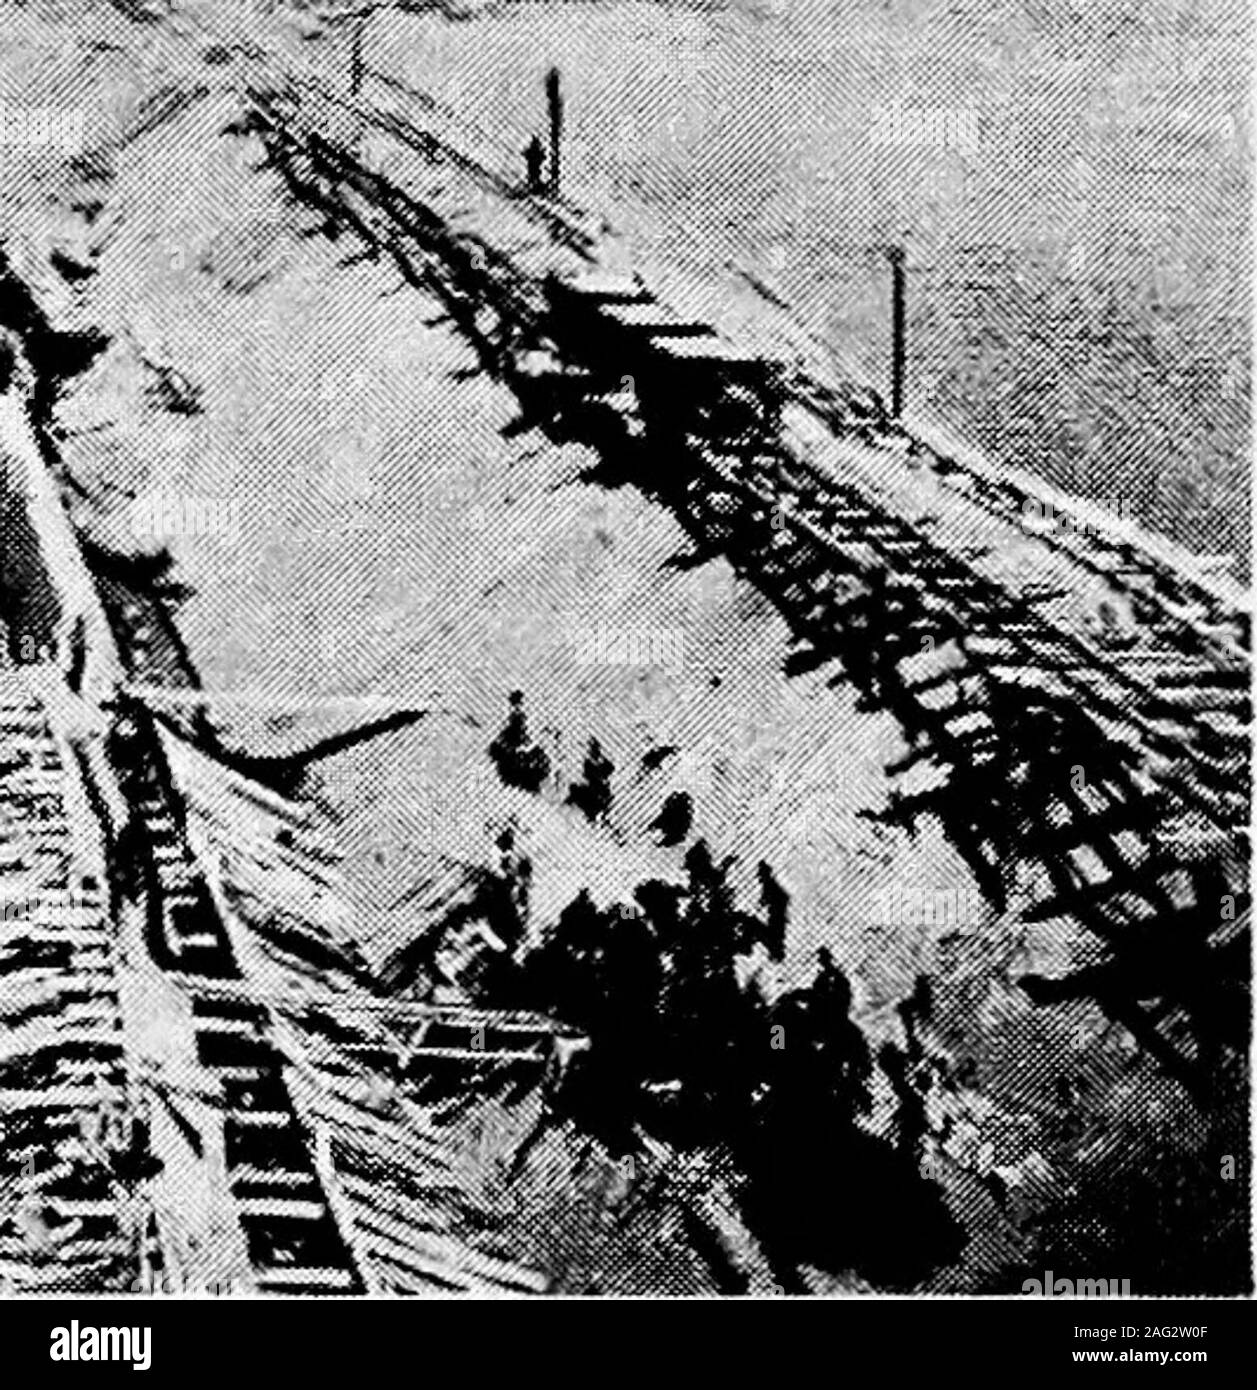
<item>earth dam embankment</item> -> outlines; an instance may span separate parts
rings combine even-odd
[[[235,100],[216,90],[129,144],[107,176],[91,179],[105,212],[95,232],[62,204],[95,269],[81,297],[105,327],[109,346],[58,403],[70,512],[87,545],[130,559],[166,546],[176,562],[167,598],[224,742],[254,757],[280,756],[359,722],[364,702],[423,712],[414,726],[319,764],[302,786],[330,815],[346,851],[356,908],[373,928],[404,935],[427,888],[432,854],[470,866],[491,852],[494,817],[460,795],[485,791],[484,753],[518,687],[556,772],[535,851],[559,881],[554,906],[613,859],[622,875],[680,872],[681,851],[639,849],[664,797],[683,786],[694,790],[696,821],[748,893],[758,857],[770,859],[792,896],[788,976],[824,942],[858,980],[856,1015],[875,1035],[895,1032],[895,1011],[924,969],[959,994],[1002,1104],[1027,1104],[1047,1126],[1060,1119],[1051,1092],[1061,1058],[1092,1087],[1088,1121],[1121,1129],[1100,1079],[1129,1065],[1118,1091],[1160,1135],[1175,1131],[1175,1114],[1143,1115],[1142,1071],[1127,1037],[1091,1008],[1009,1009],[1008,958],[1023,949],[979,896],[962,858],[929,826],[914,836],[874,818],[885,809],[884,765],[905,750],[886,711],[856,709],[856,691],[821,670],[784,672],[790,631],[756,588],[721,559],[694,553],[688,534],[633,487],[607,485],[592,451],[533,431],[447,318],[447,306],[417,289],[334,218],[288,200],[257,139],[235,128]],[[601,840],[545,835],[573,811],[562,806],[589,737],[602,739],[619,772],[617,800]],[[867,923],[863,906],[884,887],[908,882],[974,905],[970,921]],[[136,535],[136,498],[180,503],[147,511],[149,534]],[[194,177],[169,180],[173,149]]]

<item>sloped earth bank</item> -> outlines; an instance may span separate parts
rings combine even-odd
[[[816,946],[826,944],[855,983],[855,1017],[873,1043],[903,1039],[897,1008],[922,972],[932,980],[953,1063],[967,1070],[930,1171],[970,1238],[958,1260],[924,1276],[933,1287],[1017,1290],[1053,1251],[1083,1272],[1128,1273],[1198,1289],[1219,1231],[1239,1230],[1243,1183],[1216,1182],[1216,1225],[1167,1258],[1150,1213],[1174,1214],[1178,1181],[1196,1187],[1244,1147],[1173,1090],[1149,1088],[1150,1064],[1090,1005],[1031,1010],[1010,977],[1051,947],[981,906],[964,866],[939,835],[908,836],[859,814],[884,809],[884,765],[900,748],[888,716],[857,712],[849,685],[829,686],[831,672],[786,678],[787,631],[767,602],[718,559],[692,563],[684,533],[632,488],[595,483],[593,454],[523,426],[513,396],[486,375],[437,302],[313,211],[292,205],[257,141],[231,132],[239,111],[213,55],[161,41],[159,26],[103,22],[89,44],[31,16],[9,60],[37,72],[46,53],[95,93],[127,94],[125,123],[102,117],[93,144],[123,143],[87,160],[18,169],[5,253],[60,330],[93,330],[104,350],[62,387],[52,420],[72,517],[96,558],[170,550],[180,591],[172,612],[224,742],[256,758],[275,757],[399,708],[424,717],[315,765],[303,786],[327,811],[346,862],[359,938],[368,957],[383,962],[439,922],[465,882],[492,863],[503,817],[514,811],[535,869],[534,928],[550,926],[583,885],[603,904],[621,901],[646,877],[683,883],[682,847],[660,848],[645,832],[668,793],[687,789],[714,856],[738,855],[731,876],[742,908],[756,910],[755,864],[767,858],[792,898],[785,963],[756,962],[769,995],[810,978]],[[664,1226],[663,1254],[625,1265],[624,1250],[656,1238],[606,1241],[598,1186],[580,1213],[541,1181],[554,1159],[539,1151],[518,1183],[528,1225],[565,1250],[564,1288],[710,1288],[710,1276],[671,1216],[633,1218]],[[525,690],[531,727],[551,753],[558,783],[533,799],[507,796],[484,758],[513,688]],[[605,828],[593,830],[562,799],[592,734],[617,764],[616,800]],[[974,906],[936,925],[877,921],[878,895],[908,887]],[[787,1165],[841,1212],[869,1201],[849,1176],[791,1152]],[[655,642],[656,664],[589,664],[582,634],[596,629]],[[1130,1211],[1094,1209],[1088,1182],[1147,1172],[1150,1192],[1126,1190]],[[136,536],[136,497],[178,503],[177,535]],[[568,1172],[582,1147],[567,1128],[545,1138]],[[874,1127],[894,1120],[888,1080],[878,1074]],[[859,1288],[859,1275],[809,1273],[812,1288]],[[1030,1197],[1000,1201],[1019,1178]]]

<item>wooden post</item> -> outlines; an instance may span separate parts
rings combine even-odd
[[[560,75],[557,68],[550,68],[546,78],[546,89],[549,124],[550,156],[549,186],[552,196],[559,193],[561,181],[561,150],[563,115],[563,101],[560,86]]]
[[[904,406],[905,367],[906,357],[906,318],[905,251],[902,246],[890,247],[887,252],[892,268],[892,414],[895,419],[901,418]]]

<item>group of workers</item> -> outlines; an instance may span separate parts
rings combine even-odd
[[[530,736],[522,691],[516,690],[510,693],[507,720],[502,730],[489,745],[489,755],[504,783],[534,793],[539,792],[551,774],[551,760],[545,750]],[[612,806],[611,780],[615,770],[614,762],[605,754],[598,739],[591,737],[588,742],[581,779],[570,787],[566,800],[582,812],[593,824],[604,821]]]
[[[631,903],[602,908],[584,888],[519,960],[513,1005],[547,1012],[584,1033],[587,1042],[559,1077],[555,1107],[613,1148],[631,1148],[642,1131],[681,1147],[726,1146],[751,1181],[753,1219],[784,1236],[783,1253],[796,1249],[860,1250],[873,1260],[879,1246],[871,1237],[851,1243],[851,1207],[835,1177],[872,1185],[886,1202],[908,1202],[945,1245],[950,1239],[935,1187],[922,1179],[933,1126],[927,1110],[931,1089],[920,1027],[931,1011],[928,982],[922,980],[901,1011],[906,1043],[873,1049],[853,1014],[852,984],[828,948],[820,947],[812,981],[773,999],[746,968],[747,957],[761,948],[776,962],[784,960],[791,898],[766,860],[757,864],[758,908],[753,914],[739,908],[730,878],[734,856],[718,859],[699,837],[683,851],[684,883],[650,879],[637,885]],[[521,693],[512,692],[507,726],[492,745],[502,776],[521,785],[543,754],[529,741]],[[593,822],[604,819],[612,804],[613,762],[591,738],[581,777],[566,798]],[[890,1129],[880,1140],[871,1133],[878,1091],[888,1085],[895,1102]],[[513,838],[502,851],[503,880],[519,878]],[[788,1198],[779,1199],[781,1172],[802,1163]],[[814,1203],[831,1213],[817,1224],[806,1213]],[[526,909],[526,899],[514,894],[516,910]]]
[[[635,1064],[613,1063],[626,1076],[636,1068],[640,1085],[656,1067],[686,1055],[710,1094],[741,1088],[749,1095],[762,1080],[826,1095],[853,1117],[870,1113],[874,1062],[861,1029],[851,1020],[852,988],[827,947],[819,948],[816,979],[770,1003],[757,990],[740,985],[735,961],[761,946],[773,962],[784,958],[791,899],[767,861],[758,862],[759,915],[738,910],[728,877],[734,858],[717,863],[701,837],[685,850],[685,887],[652,880],[640,886],[632,907],[601,912],[585,890],[573,901],[526,965],[534,1003],[589,1031],[602,1042],[597,1052],[614,1059],[623,1047],[616,1033],[630,1031]],[[904,1007],[908,1055],[887,1044],[876,1058],[900,1105],[897,1129],[901,1151],[913,1152],[924,1132],[922,1102],[916,1080],[921,1051],[914,1021],[929,1001],[923,984]],[[488,749],[504,782],[536,792],[550,775],[550,758],[530,736],[522,691],[511,691],[506,724]],[[523,938],[533,869],[510,826],[499,835],[495,927],[511,946]],[[594,824],[604,822],[612,806],[615,765],[596,738],[589,740],[580,777],[565,798]],[[787,1037],[788,1062],[762,1056],[774,1027]],[[665,843],[688,839],[692,807],[686,804],[683,832]],[[644,1045],[643,1034],[655,1034],[656,1046]]]

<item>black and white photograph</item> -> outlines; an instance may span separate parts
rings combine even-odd
[[[1206,1361],[1205,1304],[1252,1299],[1251,824],[1253,10],[1245,0],[0,0],[0,1311],[15,1329],[32,1316],[42,1359],[174,1368],[149,1311],[175,1299],[211,1342],[232,1336],[202,1305],[283,1299],[334,1325],[373,1300],[846,1300],[847,1327],[878,1302],[1076,1303],[1056,1360]],[[1148,1326],[1137,1299],[1187,1300],[1175,1329]]]

